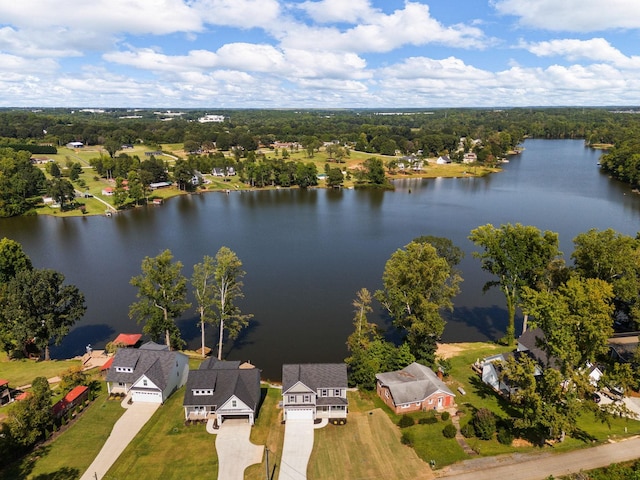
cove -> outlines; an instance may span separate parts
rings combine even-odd
[[[322,190],[281,190],[201,194],[173,198],[161,206],[151,206],[121,213],[112,217],[57,218],[48,216],[0,219],[0,235],[20,242],[36,267],[59,270],[86,295],[88,311],[61,345],[52,349],[54,359],[82,354],[87,343],[99,349],[120,332],[141,332],[141,327],[128,318],[129,305],[136,300],[136,291],[128,282],[139,273],[142,259],[168,248],[183,265],[183,274],[190,278],[193,265],[225,245],[237,253],[247,272],[241,309],[254,315],[249,329],[236,342],[225,345],[226,358],[249,360],[263,370],[263,378],[279,379],[282,363],[337,362],[347,356],[345,341],[352,328],[353,308],[351,304],[357,290],[365,286],[372,292],[380,287],[384,266],[391,253],[422,234],[450,238],[467,253],[460,266],[464,280],[452,313],[448,313],[444,341],[495,340],[503,335],[507,319],[503,298],[497,288],[483,295],[481,286],[490,278],[480,270],[480,262],[470,256],[475,247],[466,239],[471,229],[483,224],[522,223],[557,232],[568,264],[575,236],[592,228],[611,228],[634,237],[640,226],[640,198],[627,187],[601,173],[597,165],[600,152],[585,148],[581,140],[525,140],[522,153],[509,159],[502,172],[481,178],[437,179],[411,179],[396,181],[396,191]],[[178,323],[190,349],[199,347],[198,321],[193,308]],[[385,326],[387,319],[378,310],[370,318]],[[208,327],[207,346],[214,347],[214,328]]]

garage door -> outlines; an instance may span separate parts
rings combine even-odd
[[[288,409],[286,413],[286,420],[313,420],[314,412],[312,408],[308,408],[306,409]]]
[[[159,403],[162,403],[162,397],[161,392],[139,391],[134,390],[132,393],[132,398],[133,402]]]

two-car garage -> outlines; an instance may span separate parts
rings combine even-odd
[[[147,390],[131,388],[130,392],[132,401],[135,402],[154,403],[161,404],[163,401],[162,396],[162,392],[155,390]]]
[[[285,422],[288,420],[314,420],[314,407],[308,408],[293,408],[289,407],[285,409],[285,419],[284,417]]]

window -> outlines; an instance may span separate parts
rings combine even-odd
[[[326,389],[322,389],[321,392],[321,396],[323,397],[327,397],[328,395],[328,390]]]
[[[294,395],[289,395],[288,398],[288,402],[291,403],[295,403],[296,401],[296,396]]]
[[[389,398],[389,391],[387,390],[385,390],[385,398]]]
[[[237,406],[237,402],[236,400],[232,400],[232,408],[238,407]]]
[[[303,400],[304,403],[310,403],[311,401],[311,396],[309,395],[304,395]]]
[[[339,389],[335,389],[334,394],[334,396],[339,397],[341,396],[341,390]]]
[[[148,386],[148,384],[147,379],[143,379],[143,386],[146,386],[144,387]]]

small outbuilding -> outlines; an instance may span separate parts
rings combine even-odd
[[[0,405],[3,405],[8,403],[12,401],[11,393],[11,389],[9,388],[9,384],[8,380],[2,379],[0,379]]]

